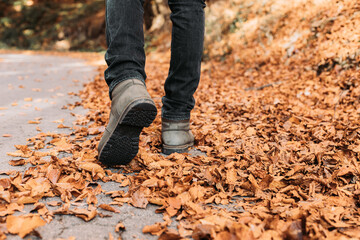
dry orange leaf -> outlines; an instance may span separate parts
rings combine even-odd
[[[71,209],[71,213],[80,218],[84,220],[85,221],[89,221],[93,219],[97,214],[97,212],[94,208],[94,210],[89,210],[76,208],[72,210]]]
[[[252,127],[250,127],[246,129],[246,132],[247,136],[251,136],[256,135],[256,129]]]
[[[167,229],[166,224],[162,223],[157,223],[153,225],[148,225],[143,228],[142,232],[145,233],[150,233],[150,234],[159,236],[160,235]]]
[[[57,148],[58,149],[62,151],[67,151],[72,149],[73,147],[74,146],[70,143],[68,141],[65,137],[63,137],[57,141],[52,142],[52,144],[56,146]]]
[[[57,128],[71,128],[67,126],[66,126],[61,123],[61,124],[58,125]]]
[[[172,229],[168,229],[159,236],[158,240],[178,240],[183,239],[177,232],[176,230]]]
[[[101,207],[100,208],[111,212],[120,213],[120,210],[116,209],[113,207],[107,204],[101,204],[97,207]]]
[[[118,232],[121,230],[125,230],[125,227],[123,223],[121,222],[119,222],[115,227],[115,231]]]
[[[50,206],[59,206],[63,203],[56,201],[52,201],[45,203]]]
[[[11,196],[9,191],[0,191],[0,199],[1,199],[7,202],[8,203],[10,203],[11,199]]]
[[[133,206],[139,208],[146,208],[148,201],[144,194],[139,190],[133,194],[131,199],[129,203]]]
[[[21,166],[25,164],[26,163],[25,159],[19,159],[17,160],[10,160],[9,163],[10,165],[15,166]]]
[[[9,232],[13,234],[17,234],[21,237],[23,238],[30,233],[35,229],[38,227],[44,226],[47,223],[42,219],[41,219],[40,215],[36,214],[28,214],[30,215],[18,216],[8,216],[6,220],[6,226]]]
[[[79,163],[78,167],[81,169],[91,172],[98,173],[102,173],[102,174],[104,173],[104,169],[99,165],[95,163],[89,162],[82,162],[80,163]]]
[[[62,170],[56,169],[52,169],[48,171],[47,174],[47,178],[54,184],[56,184],[60,177],[61,171]]]
[[[40,124],[40,121],[34,120],[36,121],[32,120],[29,120],[28,123],[31,124]]]

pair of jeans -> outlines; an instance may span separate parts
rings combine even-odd
[[[170,68],[165,84],[165,95],[162,99],[162,117],[169,120],[185,120],[190,118],[190,113],[196,103],[193,96],[199,84],[201,69],[201,61],[203,49],[205,20],[204,9],[206,5],[204,0],[167,0],[171,11],[172,31],[171,54]],[[143,28],[144,0],[106,0],[106,36],[108,48],[105,57],[108,67],[105,72],[105,80],[109,86],[110,96],[112,91],[118,83],[128,79],[135,78],[141,80],[145,83],[146,78],[145,67],[144,36]]]

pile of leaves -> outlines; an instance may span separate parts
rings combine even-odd
[[[308,65],[317,65],[322,64],[320,71],[328,69],[338,64],[345,68],[355,61],[360,54],[359,45],[359,11],[360,7],[358,1],[344,0],[339,1],[333,0],[300,0],[291,2],[278,0],[259,1],[232,0],[228,1],[218,1],[209,6],[207,16],[206,55],[212,58],[223,59],[230,54],[238,63],[254,62],[254,56],[258,57],[258,61],[267,62],[278,59],[282,62],[295,58],[306,59]],[[222,8],[222,11],[215,11]]]
[[[317,0],[318,13],[307,5],[300,5],[310,1],[293,1],[300,6],[296,9],[286,6],[276,10],[287,9],[285,15],[273,21],[272,28],[259,35],[263,28],[246,28],[255,32],[246,37],[247,43],[243,45],[235,42],[237,30],[223,37],[229,41],[214,41],[208,54],[213,57],[203,65],[201,84],[196,94],[197,104],[192,114],[192,128],[196,141],[196,147],[207,155],[194,156],[183,154],[161,155],[160,126],[160,116],[141,134],[139,155],[127,166],[121,166],[121,172],[105,168],[97,160],[96,148],[108,119],[110,108],[108,89],[101,73],[80,92],[81,101],[66,107],[70,109],[80,106],[90,109],[86,116],[78,116],[71,134],[40,133],[23,146],[16,146],[17,151],[8,154],[17,158],[9,163],[13,165],[31,164],[25,172],[10,171],[5,173],[10,177],[0,179],[1,193],[1,221],[5,227],[1,228],[4,232],[25,236],[38,227],[50,222],[55,214],[71,214],[88,221],[101,214],[96,209],[100,208],[116,212],[119,205],[128,204],[138,208],[145,208],[149,204],[158,205],[157,213],[162,213],[164,221],[145,227],[142,232],[157,235],[162,239],[179,239],[184,238],[207,239],[356,239],[360,234],[360,165],[360,113],[359,30],[355,28],[359,22],[359,4],[354,1],[335,1],[331,4]],[[149,76],[147,88],[160,110],[163,93],[162,87],[168,70],[169,52],[155,51],[148,58],[147,71]],[[97,181],[113,181],[129,188],[127,192],[116,190],[106,193],[114,200],[108,205],[98,205],[97,196],[104,193]],[[293,40],[286,49],[282,43],[294,28],[300,31],[307,28],[311,31]],[[13,216],[14,212],[22,210],[25,204],[34,204],[31,214],[23,216]],[[268,4],[257,6],[257,14],[248,16],[266,18]],[[40,199],[59,195],[61,202],[38,203]],[[75,207],[80,201],[89,204],[86,209]],[[177,224],[177,229],[167,229],[174,220]],[[49,210],[47,205],[58,206],[56,210]],[[119,223],[116,230],[127,227]],[[270,35],[274,36],[271,41],[264,42]],[[313,22],[314,17],[319,20],[317,24]],[[279,4],[284,1],[270,1]],[[254,4],[248,8],[255,9]],[[303,21],[297,17],[304,16]]]

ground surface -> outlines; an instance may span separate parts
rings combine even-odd
[[[12,158],[5,153],[13,148],[15,144],[25,144],[27,138],[32,137],[37,134],[36,127],[40,127],[42,131],[60,131],[64,129],[56,129],[58,124],[53,122],[57,120],[64,119],[67,123],[71,123],[71,115],[66,111],[61,110],[62,106],[75,101],[74,97],[68,95],[68,92],[77,92],[81,89],[84,82],[91,80],[96,72],[94,67],[88,65],[83,61],[72,58],[24,54],[0,54],[0,67],[1,75],[0,84],[1,108],[6,108],[0,111],[1,122],[0,129],[1,135],[10,133],[11,137],[7,138],[2,137],[0,142],[1,166],[1,170],[15,169],[6,163]],[[36,121],[35,118],[42,118],[39,124],[27,124],[31,120]]]
[[[291,2],[282,0],[256,1],[252,5],[246,0],[218,1],[207,9],[217,9],[207,17],[207,37],[200,85],[195,94],[196,104],[191,116],[191,128],[195,137],[195,146],[207,155],[195,156],[183,154],[161,155],[161,121],[159,113],[152,125],[141,132],[139,153],[128,166],[121,166],[117,169],[109,169],[98,163],[96,148],[108,119],[110,108],[108,89],[103,78],[104,65],[89,78],[79,73],[78,80],[91,79],[72,100],[57,88],[58,84],[40,89],[30,76],[40,74],[39,78],[50,83],[52,75],[41,76],[41,63],[28,66],[33,73],[19,78],[14,71],[24,71],[23,64],[8,64],[9,58],[3,58],[1,72],[13,74],[4,86],[6,94],[0,110],[6,131],[1,134],[3,147],[13,158],[3,157],[3,168],[21,170],[3,172],[0,181],[0,240],[12,234],[31,237],[39,233],[46,238],[75,236],[81,239],[99,238],[97,232],[104,234],[102,238],[157,238],[143,233],[159,236],[161,240],[190,238],[223,240],[236,239],[359,239],[360,233],[360,80],[359,3],[353,0],[327,1],[300,0]],[[160,113],[164,81],[167,77],[170,55],[169,38],[159,37],[157,48],[147,54],[147,87]],[[57,102],[59,110],[67,101],[78,102],[66,106],[62,113],[55,113],[52,102]],[[73,84],[73,72],[59,71],[69,84]],[[57,67],[70,62],[76,70],[79,66],[72,60],[62,60],[51,67]],[[17,130],[13,132],[8,119],[15,123]],[[42,111],[34,111],[37,102]],[[41,132],[34,131],[38,123]],[[26,141],[26,137],[37,136]],[[71,121],[70,112],[75,116]],[[114,215],[111,219],[105,215]]]
[[[71,125],[75,118],[69,113],[84,114],[88,111],[78,107],[71,111],[60,109],[65,105],[79,100],[79,98],[67,95],[71,92],[77,92],[82,89],[82,84],[93,79],[97,72],[95,67],[87,64],[83,60],[65,57],[37,55],[11,54],[0,54],[0,70],[1,74],[0,83],[1,108],[0,113],[0,171],[15,170],[24,172],[29,166],[11,166],[7,163],[14,157],[7,156],[6,152],[15,151],[14,144],[26,144],[26,139],[34,136],[38,133],[36,126],[44,132],[51,132],[64,133],[70,130],[57,128],[60,119],[64,119],[63,125]],[[122,234],[123,239],[156,239],[150,235],[142,235],[141,231],[144,226],[161,220],[161,215],[155,214],[153,205],[144,210],[140,210],[130,206],[125,205],[120,208],[121,214],[104,212],[113,217],[97,218],[89,222],[85,222],[81,219],[74,216],[57,215],[51,223],[39,228],[38,231],[44,239],[51,239],[75,237],[77,239],[108,239],[109,232],[116,236],[114,232],[116,224],[121,221],[126,225],[127,231]],[[103,190],[110,191],[119,190],[119,184],[113,183],[102,183]],[[109,203],[111,199],[102,194],[98,199],[100,203]],[[28,124],[29,120],[34,120],[41,117],[39,124]],[[8,239],[20,239],[20,237],[8,235]],[[44,201],[57,200],[57,198],[52,198]],[[12,137],[2,137],[7,133]],[[32,235],[31,239],[38,239]],[[26,212],[30,209],[25,207]]]

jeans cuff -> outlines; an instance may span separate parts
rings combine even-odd
[[[113,90],[117,85],[123,81],[131,79],[136,79],[141,80],[145,85],[145,81],[143,76],[139,73],[131,73],[133,74],[126,75],[122,77],[112,81],[109,86],[109,95],[111,100],[111,94]]]
[[[184,113],[175,113],[167,112],[163,110],[162,111],[162,117],[163,119],[179,121],[182,120],[189,120],[190,118],[190,112]]]

